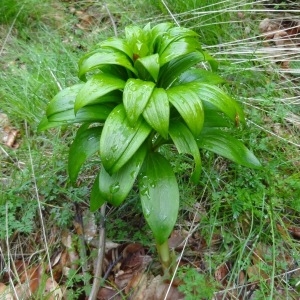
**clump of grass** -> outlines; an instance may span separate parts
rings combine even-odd
[[[45,30],[42,37],[34,43],[29,44],[14,38],[11,39],[8,45],[6,45],[7,50],[0,58],[0,62],[3,71],[0,76],[1,80],[0,89],[0,94],[1,98],[0,107],[2,111],[8,113],[11,118],[19,122],[26,121],[33,125],[39,121],[43,109],[51,97],[60,89],[73,81],[76,73],[76,65],[75,60],[76,54],[72,52],[69,45],[62,42],[61,38],[52,34],[50,36]],[[51,37],[51,48],[49,48],[49,41]],[[18,48],[18,53],[12,50]]]
[[[164,14],[169,15],[170,19],[179,25],[191,28],[199,33],[202,39],[202,43],[208,45],[214,45],[219,44],[228,39],[230,32],[230,27],[231,15],[230,10],[233,4],[228,1],[206,0],[191,0],[187,1],[183,0],[177,1],[160,1],[158,6]]]
[[[38,23],[42,18],[45,14],[49,13],[50,2],[51,4],[52,0],[41,1],[39,0],[27,0],[23,1],[13,0],[2,0],[0,4],[0,23],[7,24],[11,25],[12,23],[17,29],[21,29],[24,25],[25,26],[30,28]]]

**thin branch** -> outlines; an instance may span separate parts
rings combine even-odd
[[[103,266],[103,262],[105,251],[105,240],[106,236],[105,227],[105,216],[106,204],[103,204],[101,208],[101,216],[99,232],[98,256],[97,258],[95,274],[94,275],[94,279],[91,292],[89,296],[88,300],[96,300],[99,288],[100,288],[102,271]]]
[[[111,13],[106,4],[105,2],[104,5],[104,6],[107,12],[112,23],[113,28],[115,36],[117,37],[118,35],[117,31],[117,27],[113,17]]]
[[[179,28],[180,26],[180,25],[178,21],[176,19],[174,15],[170,10],[164,0],[161,0],[162,4],[164,5],[171,17],[174,21]]]

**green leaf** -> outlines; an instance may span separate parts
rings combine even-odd
[[[186,125],[180,122],[176,122],[178,123],[172,123],[170,124],[169,133],[179,153],[185,153],[190,154],[193,156],[195,163],[195,169],[192,175],[192,179],[194,182],[198,182],[200,177],[201,169],[201,159],[199,149],[194,136],[186,126]]]
[[[204,113],[203,109],[202,102],[198,96],[194,91],[189,88],[185,86],[177,86],[171,88],[167,90],[169,100],[179,113],[191,131],[194,136],[198,136],[202,129],[204,121]]]
[[[167,32],[163,34],[159,40],[160,42],[158,46],[157,52],[158,52],[160,56],[171,44],[177,41],[182,39],[191,38],[195,39],[199,36],[198,35],[197,33],[189,29],[182,27],[171,27]],[[200,43],[197,40],[197,49],[200,49],[201,47]]]
[[[131,26],[127,26],[125,29],[125,35],[129,45],[133,52],[133,57],[134,61],[139,58],[142,57],[147,56],[149,53],[149,47],[148,45],[150,37],[149,38],[150,31],[146,28],[142,29],[137,26],[133,25]]]
[[[86,82],[82,88],[78,93],[76,98],[74,107],[76,112],[81,108],[87,105],[91,105],[91,104],[107,102],[120,101],[117,91],[124,88],[126,82],[109,74],[102,73],[95,75]],[[114,91],[114,93],[110,93]]]
[[[90,211],[94,212],[98,209],[105,203],[105,199],[101,197],[100,193],[99,184],[99,172],[98,175],[96,177],[91,190],[90,199]]]
[[[197,143],[199,148],[205,149],[213,152],[241,165],[252,168],[260,168],[261,164],[256,157],[242,142],[235,138],[229,133],[216,129],[204,130],[201,135],[197,139]]]
[[[102,163],[109,174],[112,174],[118,171],[136,152],[151,132],[151,128],[144,119],[140,119],[136,122],[135,126],[131,126],[126,114],[123,104],[120,104],[112,111],[105,122],[100,141],[100,156],[102,160]]]
[[[111,112],[114,106],[115,105],[113,105],[109,103],[100,104],[102,103],[99,104],[86,106],[82,108],[77,112],[75,120],[74,119],[75,123],[92,122],[101,122],[105,121]]]
[[[51,101],[48,106],[46,112],[47,117],[49,117],[54,114],[69,110],[74,108],[74,105],[75,99],[78,93],[82,88],[85,84],[77,84],[70,87],[64,89],[59,92],[56,95]]]
[[[150,153],[146,158],[144,162],[143,167],[139,176],[139,190],[142,206],[144,216],[152,231],[157,243],[162,244],[166,241],[171,233],[176,222],[179,208],[179,194],[178,185],[172,169],[168,161],[163,156],[158,153]]]
[[[111,48],[119,51],[122,52],[127,55],[130,60],[134,59],[133,58],[133,52],[131,48],[129,47],[128,42],[124,39],[119,38],[115,37],[111,37],[104,41],[99,44],[102,48]]]
[[[136,73],[136,71],[133,67],[131,61],[126,54],[122,53],[123,52],[116,51],[106,52],[103,48],[103,52],[101,48],[92,53],[88,54],[81,59],[79,63],[79,78],[82,79],[87,72],[97,69],[101,70],[101,67],[112,64],[114,65],[118,65],[126,68],[134,73]]]
[[[143,112],[143,116],[149,125],[159,133],[164,139],[168,139],[168,131],[169,125],[170,111],[169,102],[167,94],[165,90],[161,88],[155,88],[148,102],[148,103]]]
[[[232,124],[226,116],[222,113],[218,111],[206,109],[204,107],[204,118],[203,131],[205,128],[218,127],[232,127]]]
[[[140,78],[144,80],[153,80],[156,82],[158,78],[160,67],[158,54],[155,54],[147,56],[137,59],[135,63],[135,68],[138,72]]]
[[[158,51],[159,46],[161,42],[161,39],[162,35],[166,33],[169,29],[173,27],[173,24],[171,23],[160,23],[156,25],[151,29],[151,44],[152,52],[157,53]]]
[[[217,71],[218,69],[219,64],[208,52],[204,51],[203,50],[203,54],[205,58],[205,62],[206,61],[209,63],[212,70],[213,71]]]
[[[200,49],[198,42],[195,38],[186,38],[175,41],[169,44],[167,48],[161,53],[159,53],[160,55],[160,65],[162,66],[174,59],[179,57],[190,53],[195,52]]]
[[[189,83],[189,82],[198,81],[202,83],[207,83],[213,85],[217,85],[225,82],[225,80],[221,77],[215,73],[202,69],[191,69],[187,71],[186,71],[179,76],[172,86]]]
[[[69,123],[95,122],[101,122],[105,120],[113,109],[113,105],[109,103],[105,103],[103,104],[99,104],[86,106],[80,109],[76,115],[75,117],[74,109],[71,109],[67,111],[59,112],[53,115],[52,115],[48,118],[49,122],[62,122],[66,124]]]
[[[79,172],[84,162],[91,156],[96,153],[99,149],[99,143],[102,130],[102,127],[91,127],[93,128],[88,128],[84,130],[78,130],[78,131],[69,151],[68,170],[70,179],[73,184],[76,182]]]
[[[43,118],[38,127],[39,131],[48,129],[53,127],[57,127],[65,124],[72,123],[78,123],[92,121],[104,121],[112,109],[112,105],[108,103],[87,106],[80,109],[75,117],[74,108],[75,100],[79,93],[86,84],[78,84],[71,87],[69,87],[59,92],[50,102],[46,111],[47,117]],[[108,94],[103,96],[103,98],[98,102],[105,102],[110,101],[117,100],[121,101],[116,93],[108,93]]]
[[[195,81],[184,85],[191,88],[196,92],[198,96],[203,102],[203,104],[207,103],[207,104],[216,108],[222,112],[226,115],[235,123],[237,119],[241,124],[245,125],[245,118],[244,113],[238,102],[225,93],[223,90],[216,86]]]
[[[41,120],[39,124],[38,125],[37,131],[39,132],[50,129],[50,128],[59,127],[65,124],[65,122],[49,122],[47,116],[44,116]]]
[[[131,190],[137,176],[143,163],[146,153],[147,149],[145,145],[140,147],[132,158],[122,167],[115,173],[110,176],[102,166],[100,171],[99,186],[99,192],[100,198],[115,206],[120,205],[125,199]]]
[[[162,67],[160,72],[158,84],[163,87],[165,88],[169,88],[177,78],[179,76],[188,69],[200,62],[204,60],[204,56],[201,52],[197,51],[198,52],[193,52],[179,57],[173,60],[166,64]]]
[[[142,39],[143,33],[143,31],[139,26],[135,25],[125,26],[125,37],[128,42],[128,43],[133,42],[134,42],[139,39]]]
[[[142,113],[150,98],[155,85],[153,82],[140,80],[141,79],[129,79],[126,83],[123,94],[123,102],[127,117],[131,125],[134,126],[138,119]]]

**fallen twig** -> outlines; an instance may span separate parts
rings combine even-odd
[[[91,292],[88,299],[93,300],[97,299],[97,296],[101,281],[103,262],[105,251],[105,240],[106,236],[105,227],[105,214],[106,204],[103,204],[101,208],[101,216],[99,232],[98,257],[97,255],[96,269],[94,274],[94,278]]]

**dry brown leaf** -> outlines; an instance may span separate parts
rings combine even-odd
[[[112,288],[108,287],[104,287],[100,289],[97,295],[97,300],[107,300],[111,299],[116,300],[121,300],[122,298],[119,293],[119,292]]]
[[[83,223],[83,232],[85,241],[89,244],[95,237],[97,233],[97,227],[95,219],[95,215],[89,210],[85,210],[82,215]]]
[[[300,238],[300,227],[290,226],[288,227],[289,233],[290,231],[292,235],[296,238]]]
[[[26,268],[25,272],[20,276],[20,280],[23,286],[29,287],[31,293],[32,293],[36,292],[39,286],[41,281],[41,277],[43,272],[43,269],[41,265],[37,265],[39,266],[35,266]]]
[[[140,244],[136,243],[131,243],[124,248],[123,253],[123,260],[121,264],[120,269],[124,271],[133,270],[135,271],[144,269],[152,260],[151,256],[145,255],[145,251],[144,247]]]
[[[75,250],[73,244],[72,238],[72,234],[69,232],[64,232],[62,235],[62,242],[65,247],[66,247],[67,253],[69,255],[65,255],[61,258],[61,263],[65,266],[72,267],[70,268],[75,270],[78,269],[78,265],[79,257],[78,253]],[[65,260],[63,263],[62,258]]]
[[[136,299],[139,300],[156,300],[160,299],[173,300],[177,300],[184,299],[184,295],[181,292],[180,293],[176,287],[172,286],[169,289],[169,284],[168,284],[163,281],[161,276],[156,276],[156,277],[152,279],[150,285],[149,284],[146,290],[143,298]]]
[[[4,284],[0,282],[0,299],[3,300],[14,300],[14,298],[10,291],[10,290],[9,286],[7,286]]]
[[[0,113],[0,143],[2,143],[11,148],[18,148],[19,146],[18,142],[17,144],[17,139],[19,135],[19,131],[11,126],[10,122],[7,115],[2,113]]]
[[[262,278],[266,280],[268,280],[270,278],[267,273],[262,270],[261,269],[257,264],[253,265],[248,267],[246,273],[247,271],[247,275],[249,278],[249,282],[255,282],[261,279]]]
[[[54,255],[51,259],[51,266],[52,268],[58,264],[61,259],[61,258],[63,251],[60,251],[56,253],[55,256]]]
[[[227,263],[223,263],[218,267],[217,268],[215,272],[215,278],[216,280],[224,285],[226,285],[226,278],[229,273],[229,267]]]
[[[120,290],[126,287],[125,293],[128,293],[132,288],[136,286],[136,282],[140,279],[141,275],[146,267],[152,260],[150,256],[145,255],[144,247],[140,244],[136,243],[132,243],[127,245],[124,249],[122,253],[123,258],[120,263],[119,271],[115,274],[115,283]]]
[[[142,272],[137,272],[139,273],[135,273],[133,277],[132,275],[131,281],[128,284],[125,289],[125,294],[127,294],[127,295],[132,291],[134,291],[134,293],[135,294],[131,295],[131,298],[135,299],[135,297],[134,295],[145,288],[146,288],[147,279],[147,275],[146,274]]]
[[[44,295],[47,300],[59,300],[63,299],[63,293],[57,282],[54,279],[54,281],[50,278],[48,278],[46,282],[45,288]]]
[[[189,233],[187,231],[181,230],[174,230],[171,235],[168,241],[169,245],[170,248],[172,249],[181,250],[183,247],[185,239],[187,238]]]
[[[147,282],[149,281],[148,277],[146,273],[139,273],[134,279],[128,286],[126,291],[127,293],[127,294],[131,291],[133,292],[131,293],[130,294],[130,299],[139,300],[144,300],[145,295],[147,288]],[[151,280],[153,277],[152,275]]]
[[[43,267],[40,265],[29,265],[28,263],[21,260],[16,260],[15,262],[14,260],[15,268],[17,273],[16,275],[20,284],[17,285],[16,288],[18,295],[22,295],[24,294],[25,299],[35,292],[38,288],[40,284],[41,280],[41,277],[44,271]],[[23,299],[23,295],[22,297],[18,297],[22,299]]]

